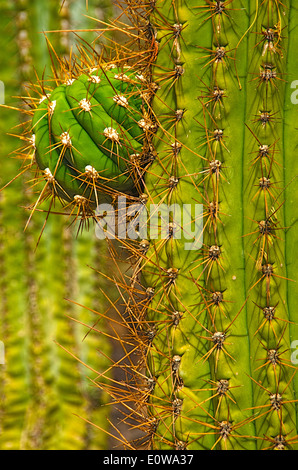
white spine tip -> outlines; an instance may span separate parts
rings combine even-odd
[[[138,126],[145,131],[154,130],[155,127],[151,120],[149,119],[142,118],[142,119],[138,121]]]
[[[120,80],[127,82],[131,80],[129,78],[126,74],[120,73],[122,74],[115,74],[114,77],[115,79]]]
[[[44,177],[48,182],[52,183],[56,180],[55,179],[49,168],[46,168],[43,172]]]
[[[85,168],[85,175],[89,178],[96,179],[100,176],[99,175],[96,169],[92,166],[91,165],[87,165]]]
[[[39,103],[40,104],[47,99],[47,98],[51,95],[48,94],[44,95],[40,98]]]
[[[54,110],[56,106],[56,100],[52,101],[51,100],[48,104],[48,111],[51,116],[54,112]]]
[[[75,79],[70,79],[72,78],[68,79],[65,81],[65,85],[70,86],[74,83]]]
[[[36,138],[35,134],[31,134],[33,135],[29,138],[29,143],[35,150],[36,148]]]
[[[136,79],[142,82],[146,82],[146,79],[144,75],[142,74],[136,74]]]
[[[88,201],[88,199],[83,196],[79,195],[75,195],[73,199],[74,199],[75,204],[79,205],[86,204]]]
[[[101,81],[100,77],[96,75],[92,75],[88,78],[88,82],[89,81],[92,83],[99,84]]]

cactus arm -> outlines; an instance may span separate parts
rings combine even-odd
[[[226,73],[223,67],[214,65],[212,73],[205,73],[198,48],[211,49],[214,31],[208,22],[202,27],[199,39],[197,30],[198,20],[193,14],[192,5],[186,15],[187,7],[178,11],[178,20],[173,13],[176,24],[183,23],[187,17],[187,24],[182,33],[180,61],[183,65],[184,71],[180,78],[170,80],[158,81],[160,67],[166,77],[167,66],[173,70],[173,61],[169,49],[175,50],[167,29],[167,46],[163,48],[163,31],[158,30],[159,51],[154,79],[160,87],[153,102],[153,107],[158,115],[169,114],[169,110],[186,109],[181,122],[175,125],[175,132],[169,134],[162,125],[160,141],[155,142],[157,157],[147,176],[146,183],[149,196],[154,202],[167,200],[168,204],[176,203],[180,206],[196,202],[208,207],[204,185],[194,182],[207,164],[223,157],[226,165],[231,197],[235,194],[236,202],[232,199],[230,204],[222,203],[222,188],[219,194],[211,180],[209,188],[209,200],[221,204],[223,213],[230,215],[224,222],[224,231],[218,223],[216,230],[205,228],[204,248],[199,251],[187,251],[183,245],[187,239],[169,241],[165,244],[167,258],[158,250],[158,268],[144,268],[145,272],[156,270],[156,278],[165,276],[165,281],[157,281],[158,290],[149,306],[149,319],[153,318],[151,312],[170,301],[169,311],[174,304],[178,311],[182,309],[187,317],[181,321],[179,334],[173,335],[173,355],[178,348],[182,357],[178,375],[184,380],[181,389],[175,383],[169,396],[178,396],[183,402],[181,414],[173,419],[173,439],[190,442],[190,446],[211,446],[220,441],[220,423],[232,417],[239,424],[247,419],[249,412],[242,412],[252,404],[251,397],[240,392],[242,385],[250,386],[249,380],[243,371],[249,368],[249,349],[244,352],[239,339],[246,336],[245,293],[244,289],[243,258],[239,258],[239,264],[233,259],[230,264],[223,259],[218,266],[214,263],[204,268],[206,261],[206,250],[215,245],[223,245],[223,253],[231,250],[227,234],[231,226],[235,236],[230,240],[234,250],[242,252],[242,214],[238,192],[242,184],[241,160],[243,144],[239,146],[241,131],[228,138],[228,153],[214,148],[209,152],[211,146],[209,136],[207,142],[203,159],[198,153],[198,144],[202,138],[202,131],[197,123],[199,115],[204,120],[204,111],[208,121],[218,119],[219,113],[218,108],[214,113],[206,107],[198,114],[198,103],[194,98],[194,76],[207,79],[206,75],[213,75],[210,87],[216,86],[227,91],[228,98],[220,117],[220,125],[229,136],[229,128],[234,130],[235,124],[244,119],[245,102],[239,107],[238,83],[231,71]],[[207,402],[207,389],[195,392],[195,384],[203,383],[210,367],[214,382],[232,377],[231,384],[235,405],[224,402],[218,415],[209,405],[206,411],[202,403]],[[205,278],[207,289],[225,292],[235,306],[227,319],[217,318],[209,323],[210,308],[204,308],[203,290],[200,285]],[[234,328],[226,353],[215,351],[211,341],[214,334],[225,330],[232,323]],[[172,173],[180,179],[178,185],[167,194],[165,189],[158,195],[158,179],[165,181]],[[165,270],[173,267],[180,270],[168,297],[163,284],[167,281]],[[247,25],[247,18],[233,12],[233,24]],[[176,142],[182,147],[177,156],[169,151],[169,141]],[[250,424],[235,433],[253,436],[253,426]],[[243,445],[231,437],[229,444],[223,439],[223,447]],[[240,38],[239,33],[229,43],[228,47],[235,48]],[[196,316],[193,305],[199,306],[205,315]],[[170,8],[167,4],[162,10],[163,18]],[[196,7],[206,6],[204,2],[195,2]],[[246,64],[244,60],[241,71],[243,76]],[[146,279],[148,285],[154,285],[154,281]],[[167,353],[158,343],[157,349]],[[163,356],[161,363],[165,369],[165,360]],[[206,39],[206,46],[201,42],[201,38]],[[166,25],[174,18],[169,19],[167,14]],[[157,313],[157,322],[162,317]],[[254,446],[252,439],[248,446]],[[157,4],[157,17],[160,8]],[[176,39],[175,45],[180,54]],[[161,334],[160,342],[165,341]],[[225,30],[229,32],[229,25]]]
[[[86,199],[93,203],[98,201],[97,190],[91,183],[91,177],[95,178],[101,185],[122,191],[133,191],[134,185],[132,171],[131,158],[142,152],[142,140],[144,136],[144,126],[148,125],[146,119],[140,119],[142,106],[140,96],[142,84],[135,79],[136,86],[130,86],[130,72],[124,75],[121,69],[115,68],[111,78],[107,78],[108,72],[103,73],[99,79],[99,90],[92,87],[92,80],[100,76],[93,73],[89,76],[81,74],[77,77],[67,81],[54,89],[49,97],[42,98],[34,111],[32,126],[32,132],[34,133],[38,164],[50,186],[57,187],[57,192],[62,198],[67,200],[75,191]],[[131,115],[124,116],[123,112],[118,112],[117,108],[125,107]],[[65,185],[61,182],[65,174]],[[101,105],[107,100],[106,106]],[[90,177],[90,167],[93,173]]]

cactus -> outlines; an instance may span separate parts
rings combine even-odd
[[[122,271],[115,253],[116,274],[109,278],[117,287],[125,312],[111,299],[118,318],[111,320],[115,340],[123,348],[124,356],[110,367],[126,374],[127,382],[97,379],[96,384],[122,406],[127,424],[141,432],[130,440],[115,426],[115,437],[126,448],[213,450],[297,449],[297,370],[292,354],[297,331],[295,310],[295,263],[292,259],[296,240],[295,207],[296,163],[292,160],[296,148],[295,111],[290,80],[295,78],[297,9],[291,0],[229,0],[223,1],[195,0],[158,0],[145,5],[141,2],[126,0],[124,8],[131,23],[124,29],[121,21],[111,23],[129,38],[127,43],[102,55],[96,69],[102,81],[92,84],[88,56],[84,53],[75,60],[78,72],[71,76],[73,82],[60,85],[34,109],[31,130],[35,135],[36,160],[53,197],[70,201],[84,221],[96,217],[95,206],[109,195],[117,210],[116,195],[127,195],[128,206],[139,202],[135,226],[139,239],[118,238],[133,265],[129,276]],[[123,126],[117,135],[126,135],[124,147],[103,147],[101,115],[118,122],[109,128]],[[117,75],[129,74],[129,85],[119,89]],[[88,183],[88,166],[95,170],[96,180]],[[137,97],[124,106],[126,92]],[[101,111],[93,113],[92,102],[95,98]],[[49,147],[54,155],[50,168],[47,157]],[[115,331],[120,322],[126,333]],[[97,315],[106,321],[107,315],[99,311]],[[98,57],[90,45],[91,57]]]
[[[203,245],[194,250],[186,249],[192,224],[183,222],[181,238],[177,240],[171,231],[165,244],[151,240],[142,272],[144,285],[154,289],[147,312],[147,321],[157,325],[147,360],[149,373],[155,384],[147,404],[149,415],[155,422],[153,444],[156,448],[223,449],[294,448],[297,442],[294,377],[296,370],[290,359],[290,325],[295,319],[290,315],[286,301],[289,282],[285,260],[284,185],[283,167],[291,157],[283,140],[284,124],[283,107],[288,59],[287,52],[287,29],[294,7],[287,2],[268,2],[184,2],[180,5],[169,2],[156,3],[149,20],[156,30],[155,43],[158,53],[153,69],[153,79],[159,87],[151,104],[160,128],[154,139],[156,157],[145,180],[149,202],[175,204],[179,206],[202,204],[203,215],[191,214],[190,221],[203,216]],[[167,326],[173,315],[172,326]]]
[[[106,447],[106,434],[95,432],[90,424],[82,419],[87,412],[101,423],[101,428],[106,428],[108,412],[103,413],[101,406],[107,399],[101,392],[90,387],[90,380],[96,373],[87,372],[70,353],[87,358],[91,368],[99,373],[107,367],[107,362],[103,355],[99,356],[96,351],[100,344],[92,331],[82,342],[87,327],[92,325],[89,313],[70,302],[73,298],[82,303],[86,298],[86,265],[96,261],[99,251],[104,257],[102,245],[97,239],[76,239],[76,231],[68,226],[70,221],[54,218],[49,220],[43,231],[44,213],[35,213],[28,223],[28,213],[23,206],[34,207],[36,195],[32,183],[32,175],[24,173],[22,168],[20,178],[14,179],[19,167],[19,160],[6,156],[20,152],[15,147],[15,139],[5,133],[16,134],[22,126],[28,125],[28,102],[20,106],[22,113],[12,113],[7,107],[16,107],[15,100],[9,97],[18,95],[25,96],[31,80],[36,81],[33,65],[38,74],[43,75],[46,82],[51,64],[46,41],[41,31],[58,27],[61,21],[60,6],[56,0],[47,2],[20,0],[3,3],[3,14],[1,18],[2,51],[3,67],[1,78],[5,86],[5,107],[1,107],[1,147],[3,159],[1,169],[1,186],[6,186],[0,193],[1,243],[1,342],[4,346],[4,359],[1,355],[1,390],[0,449],[89,449]],[[97,301],[104,298],[99,295],[100,282],[91,272],[88,277],[88,298]],[[55,36],[55,49],[69,54],[69,45],[61,42],[59,37]],[[104,337],[100,341],[102,350],[109,355],[109,345]],[[65,20],[73,13],[64,1],[63,15]],[[32,156],[31,147],[25,162],[25,169]],[[5,185],[9,180],[13,180],[9,188]],[[78,322],[84,320],[85,327],[80,326]],[[69,273],[70,266],[77,271]],[[64,345],[63,349],[57,342]]]
[[[293,264],[288,262],[295,238],[295,219],[289,206],[294,200],[296,174],[290,170],[295,137],[290,152],[287,143],[294,132],[293,107],[289,99],[288,71],[295,75],[294,42],[289,26],[295,24],[296,9],[292,3],[275,1],[235,2],[155,2],[146,18],[153,54],[150,60],[152,79],[156,92],[152,101],[152,119],[157,121],[158,130],[152,138],[153,162],[146,172],[144,185],[149,215],[153,204],[156,212],[163,204],[176,210],[168,220],[161,221],[161,230],[167,222],[167,237],[156,239],[156,219],[151,216],[154,231],[144,240],[140,240],[139,251],[133,245],[132,252],[139,256],[132,280],[136,296],[131,296],[131,286],[126,289],[129,308],[141,331],[130,331],[140,346],[140,361],[133,371],[139,387],[135,419],[141,429],[147,431],[148,445],[157,449],[297,449],[296,401],[296,367],[292,360],[291,340],[295,338],[295,317],[292,304],[287,302],[296,295],[291,283],[295,278]],[[122,399],[125,406],[132,391],[131,380]],[[196,239],[190,238],[197,223]],[[145,295],[139,300],[143,288]]]

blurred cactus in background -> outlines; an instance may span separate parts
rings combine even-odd
[[[30,212],[23,207],[33,207],[36,200],[35,187],[30,180],[32,176],[25,173],[0,192],[0,223],[1,305],[0,338],[4,345],[4,364],[0,365],[1,382],[0,389],[0,449],[80,449],[105,448],[107,444],[107,435],[86,422],[84,418],[97,421],[103,429],[108,425],[107,414],[100,406],[108,399],[100,391],[96,390],[89,378],[93,378],[106,368],[105,354],[110,355],[110,346],[104,336],[100,339],[89,329],[95,321],[94,315],[70,301],[74,300],[79,304],[95,303],[104,309],[106,304],[100,290],[105,284],[88,265],[104,271],[106,262],[106,247],[91,233],[77,237],[77,227],[70,227],[70,220],[65,217],[49,217],[43,231],[47,213],[35,212],[27,225]],[[24,109],[25,113],[1,108],[1,187],[5,186],[19,171],[20,161],[17,157],[19,142],[7,133],[17,135],[28,118],[26,114],[26,99],[22,100],[15,97],[26,97],[31,84],[36,82],[38,76],[47,81],[52,75],[50,55],[44,31],[59,30],[86,29],[91,22],[85,17],[86,7],[75,2],[63,2],[63,7],[58,0],[37,1],[17,0],[4,0],[1,5],[1,78],[5,91],[5,105]],[[48,33],[48,39],[57,54],[68,56],[75,41],[66,33]],[[109,2],[102,2],[102,9],[99,2],[96,11],[90,7],[88,15],[101,15],[104,20],[113,13]],[[88,363],[93,372],[82,366],[75,356]],[[59,211],[58,202],[54,210]]]

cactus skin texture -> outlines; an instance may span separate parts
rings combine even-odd
[[[126,448],[213,450],[297,449],[297,369],[291,353],[297,332],[295,308],[295,264],[292,260],[297,234],[295,211],[297,163],[293,161],[297,140],[289,74],[295,79],[295,30],[297,23],[297,8],[291,0],[220,0],[157,0],[148,4],[125,0],[126,11],[132,12],[132,27],[127,29],[129,47],[116,51],[114,65],[136,61],[133,74],[140,73],[144,78],[144,94],[153,98],[144,112],[143,142],[136,145],[131,134],[129,148],[135,155],[142,146],[140,160],[128,162],[128,155],[113,155],[117,161],[116,170],[101,189],[115,196],[135,188],[139,201],[148,208],[147,237],[135,241],[121,240],[133,264],[130,279],[122,273],[114,254],[118,276],[110,276],[120,292],[119,299],[125,306],[125,314],[111,301],[119,320],[111,320],[113,332],[121,322],[127,333],[112,335],[124,350],[123,357],[111,366],[116,372],[118,368],[128,376],[127,384],[97,380],[97,386],[106,392],[127,411],[127,423],[144,434],[129,442],[120,430],[116,439]],[[78,171],[81,178],[89,164],[100,173],[107,163],[100,159],[90,160],[88,147],[78,158],[55,154],[51,171],[64,172],[59,183],[71,199],[78,189],[78,178],[67,179],[69,170]],[[38,161],[43,173],[47,167],[45,151],[65,126],[58,107],[56,129],[44,120],[46,143],[42,142],[39,116],[51,113],[43,101],[34,115]],[[156,215],[163,205],[172,207],[166,238],[161,236],[165,221],[157,222]],[[69,89],[64,85],[53,91],[49,103],[62,95],[64,101]],[[139,184],[121,185],[128,172],[139,177]],[[202,241],[192,229],[202,220]],[[74,109],[81,98],[74,93],[68,106]],[[75,77],[83,91],[87,73],[81,78]],[[118,178],[118,193],[111,183],[112,177]],[[97,192],[97,187],[86,199],[91,200]],[[85,217],[89,216],[80,206],[78,212]],[[136,43],[142,51],[134,55]],[[139,132],[133,118],[132,128]],[[129,201],[136,202],[134,193]],[[80,112],[76,109],[76,123]],[[131,115],[124,112],[123,119]]]

